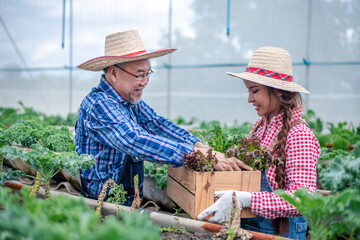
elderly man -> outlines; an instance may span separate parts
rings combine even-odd
[[[149,59],[159,57],[173,52],[177,49],[164,48],[153,52],[147,52],[137,31],[132,30],[108,35],[105,42],[105,55],[89,60],[77,67],[89,71],[105,71],[100,78],[100,83],[84,99],[81,104],[77,121],[75,136],[76,150],[78,154],[92,154],[96,159],[96,164],[90,169],[81,169],[81,179],[82,187],[81,192],[83,196],[96,199],[106,181],[110,178],[118,184],[123,184],[127,192],[125,205],[131,205],[134,195],[133,177],[138,174],[139,180],[140,195],[142,198],[143,174],[143,160],[164,164],[182,165],[183,153],[188,153],[194,150],[199,150],[205,153],[207,146],[201,143],[200,140],[184,129],[177,126],[165,118],[160,116],[141,99],[143,91],[153,73]],[[219,161],[216,167],[217,170],[238,170],[238,161],[233,158],[229,159],[220,153],[215,153]]]

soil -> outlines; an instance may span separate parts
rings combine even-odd
[[[162,233],[162,240],[201,240],[208,240],[213,238],[213,234],[209,233],[187,233],[169,232],[164,232],[166,233]]]

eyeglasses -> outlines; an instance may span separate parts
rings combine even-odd
[[[141,75],[136,75],[127,71],[124,69],[116,65],[113,65],[116,67],[129,74],[135,77],[135,79],[136,77],[138,81],[142,81],[143,79],[147,77],[149,80],[150,78],[150,77],[154,72],[153,70],[149,69],[150,70],[146,73],[140,74]]]

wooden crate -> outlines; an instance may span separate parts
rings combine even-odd
[[[239,190],[251,192],[260,192],[261,176],[261,171],[218,171],[213,173],[207,172],[201,173],[189,170],[184,167],[173,168],[172,166],[168,166],[167,193],[170,198],[185,211],[188,215],[194,219],[196,219],[197,215],[214,203],[214,192],[220,190]],[[250,208],[244,208],[241,215],[242,218],[251,218],[258,216],[250,212]]]

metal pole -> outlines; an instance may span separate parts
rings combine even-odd
[[[169,54],[168,57],[168,63],[169,67],[167,71],[167,118],[170,119],[171,117],[171,86],[172,64],[171,58],[172,54]],[[170,49],[172,46],[172,0],[169,0],[169,15],[168,34],[168,45]]]
[[[74,1],[70,0],[70,7],[69,26],[69,42],[70,40],[69,49],[69,90],[69,113],[72,113],[72,91],[73,79],[72,75],[73,67],[73,44],[73,2]]]
[[[232,0],[228,0],[227,5],[227,33],[226,33],[228,37],[230,34],[230,1]]]
[[[312,13],[312,0],[308,0],[308,7],[307,26],[307,30],[306,49],[306,58],[304,62],[310,62],[310,50],[311,32]],[[305,88],[310,91],[309,87],[310,69],[310,64],[306,64],[306,69],[305,84]],[[306,94],[305,97],[305,113],[309,108],[309,94]]]

